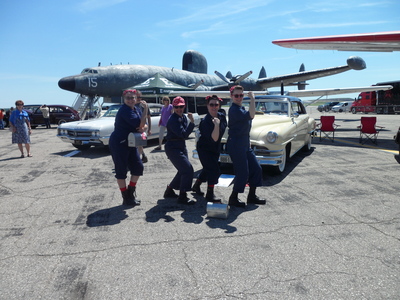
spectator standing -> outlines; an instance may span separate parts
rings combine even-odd
[[[150,136],[151,134],[151,116],[149,108],[147,106],[146,124],[147,122],[147,136]],[[142,99],[141,100],[142,93],[138,90],[136,90],[136,104],[137,108],[141,110],[143,114],[143,110],[144,108],[141,103]],[[139,155],[140,153],[142,156],[142,161],[143,163],[147,163],[148,161],[148,159],[144,152],[144,150],[143,146],[138,146]]]
[[[170,103],[170,98],[166,96],[164,96],[162,100],[164,106],[163,106],[161,110],[161,114],[158,126],[160,127],[159,132],[159,146],[154,149],[156,150],[161,150],[162,148],[162,144],[164,137],[168,120],[171,115],[173,112],[173,107]]]
[[[23,144],[25,144],[26,151],[28,157],[32,157],[30,150],[30,141],[31,129],[29,117],[27,111],[23,110],[24,102],[21,100],[17,100],[15,103],[17,109],[12,112],[10,116],[10,126],[12,133],[12,144],[18,144],[18,147],[21,153],[21,158],[24,158]]]
[[[7,111],[6,112],[4,117],[5,127],[10,127],[10,123],[9,120],[11,115],[14,110],[14,107],[12,107]]]
[[[45,104],[41,106],[40,109],[42,113],[46,127],[46,129],[51,129],[50,120],[50,116],[49,107]]]
[[[0,129],[5,129],[4,126],[4,122],[3,120],[5,115],[5,111],[6,110],[2,109],[0,111]]]

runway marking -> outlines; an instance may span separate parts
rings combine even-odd
[[[379,146],[365,145],[365,144],[363,145],[359,143],[348,141],[340,139],[335,138],[335,142],[336,141],[343,143],[357,146],[361,146],[367,148],[378,150],[389,153],[394,154],[399,154],[399,151],[391,150],[378,147]]]
[[[81,152],[82,151],[77,150],[73,151],[63,156],[66,157],[70,157],[75,155]]]

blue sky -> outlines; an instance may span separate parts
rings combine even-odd
[[[0,107],[13,107],[16,100],[21,99],[27,104],[61,104],[72,105],[76,97],[75,93],[62,90],[58,87],[58,80],[63,77],[80,73],[84,68],[97,66],[100,61],[102,66],[122,63],[156,65],[182,69],[182,54],[189,49],[197,50],[207,58],[209,75],[217,70],[224,74],[229,70],[234,74],[243,74],[251,69],[257,77],[261,66],[266,67],[267,75],[273,76],[297,72],[301,63],[305,64],[306,70],[345,65],[348,56],[359,55],[366,61],[367,69],[362,71],[351,71],[337,75],[309,81],[308,89],[340,87],[367,86],[379,82],[400,79],[400,52],[386,53],[348,52],[286,49],[272,44],[271,40],[328,35],[400,30],[400,2],[396,0],[349,0],[279,1],[275,0],[219,1],[178,1],[98,0],[34,0],[0,0],[0,42]]]

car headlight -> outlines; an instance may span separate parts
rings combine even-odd
[[[278,134],[275,132],[272,131],[268,132],[268,133],[266,137],[266,140],[270,143],[274,143],[277,139],[278,138]]]

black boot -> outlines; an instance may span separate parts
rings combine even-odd
[[[135,206],[136,204],[135,202],[131,197],[129,190],[128,189],[124,191],[121,191],[122,196],[123,200],[123,201],[122,205],[131,206]]]
[[[221,199],[216,197],[214,193],[214,187],[212,186],[208,186],[207,190],[206,197],[205,197],[208,202],[219,203],[221,203]]]
[[[184,191],[180,191],[180,193],[178,197],[178,203],[192,205],[196,203],[197,202],[193,199],[189,199],[187,196],[186,192]]]
[[[134,186],[130,186],[129,184],[128,188],[129,194],[131,198],[135,204],[136,205],[140,205],[141,203],[141,201],[137,199],[136,198],[136,187]]]
[[[202,191],[201,193],[200,186],[202,182],[198,179],[197,179],[192,188],[192,191],[196,193],[198,195],[203,196],[204,194]]]
[[[231,206],[233,206],[245,208],[246,206],[246,204],[245,203],[238,199],[238,192],[232,191],[232,194],[230,195],[228,204]]]
[[[173,189],[169,186],[168,185],[164,193],[164,198],[177,198],[178,196]]]
[[[266,199],[260,198],[255,194],[256,188],[257,187],[250,187],[250,190],[247,199],[247,204],[262,204],[262,205],[266,204]]]

